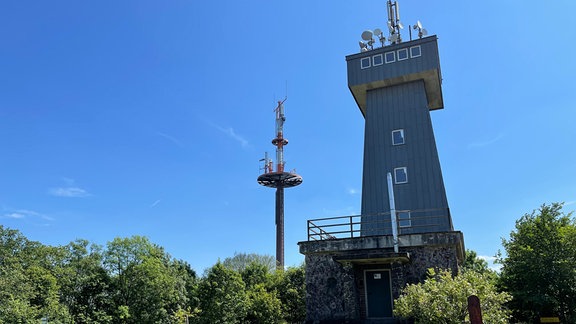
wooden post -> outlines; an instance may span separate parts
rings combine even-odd
[[[478,297],[474,295],[468,297],[468,309],[470,321],[471,324],[483,324],[481,310],[480,305],[480,301]]]

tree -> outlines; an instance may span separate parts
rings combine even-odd
[[[20,323],[31,322],[38,317],[38,310],[30,304],[34,289],[29,281],[25,272],[25,258],[29,256],[30,249],[28,240],[18,231],[5,228],[0,224],[0,306],[0,322],[7,322]]]
[[[496,288],[488,274],[484,274],[474,271],[464,271],[458,275],[453,276],[450,270],[437,270],[429,269],[428,278],[424,283],[412,284],[407,285],[403,290],[400,297],[395,301],[394,314],[401,317],[412,318],[418,323],[462,323],[468,320],[467,298],[472,295],[479,297],[484,321],[488,323],[508,323],[509,311],[503,306],[511,297],[505,292],[497,292]]]
[[[239,272],[245,285],[247,290],[251,289],[257,285],[270,285],[271,281],[269,269],[267,265],[253,261],[249,264],[241,271]]]
[[[56,322],[66,322],[70,319],[66,307],[59,302],[59,289],[56,274],[61,263],[61,249],[42,245],[40,242],[30,241],[18,231],[5,228],[0,224],[0,322],[13,323],[23,323],[36,322],[44,316]]]
[[[235,252],[233,257],[228,257],[221,263],[226,267],[236,271],[241,272],[252,263],[260,264],[266,267],[269,272],[273,272],[276,268],[276,261],[274,257],[269,255],[262,255],[253,253],[251,254],[243,253],[239,253]]]
[[[241,323],[247,314],[247,300],[245,286],[239,273],[224,266],[222,263],[218,262],[211,268],[207,272],[207,276],[200,281],[198,289],[198,296],[200,303],[200,310],[199,323],[213,324],[228,323],[232,324]]]
[[[472,250],[466,250],[465,255],[465,259],[461,267],[461,271],[472,271],[476,272],[480,274],[486,274],[488,278],[490,278],[495,284],[498,278],[498,274],[493,270],[488,267],[487,261],[478,257],[476,252]]]
[[[150,242],[146,237],[134,236],[130,238],[117,238],[107,244],[107,250],[104,255],[104,264],[109,271],[111,278],[111,284],[114,291],[115,317],[120,323],[160,323],[169,322],[173,315],[181,309],[186,308],[187,301],[186,286],[187,279],[181,277],[188,272],[182,272],[180,266],[160,247]]]
[[[464,270],[470,270],[482,273],[490,271],[488,267],[488,263],[484,260],[478,257],[476,252],[472,250],[467,249],[465,252],[465,259],[461,267]]]
[[[282,306],[281,302],[277,297],[276,291],[268,291],[263,284],[256,284],[247,291],[248,306],[246,319],[242,323],[267,324],[274,324],[282,322]]]
[[[275,285],[278,296],[282,304],[282,308],[283,318],[289,323],[302,323],[306,318],[306,309],[305,298],[306,294],[305,275],[304,265],[297,267],[290,267],[284,271],[275,271]]]
[[[513,310],[515,319],[522,321],[535,321],[540,316],[559,316],[563,323],[576,323],[576,224],[571,214],[562,212],[563,205],[559,203],[554,203],[550,205],[543,205],[537,210],[523,216],[516,221],[515,229],[510,234],[510,238],[502,241],[506,254],[499,256],[498,262],[502,264],[501,277],[501,286],[512,295],[513,299],[509,304]]]
[[[103,260],[102,249],[99,245],[92,245],[86,240],[79,239],[65,246],[65,253],[64,262],[58,274],[61,294],[61,302],[67,306],[75,323],[112,323],[112,302],[109,298],[111,294],[110,285],[110,278],[102,264]]]

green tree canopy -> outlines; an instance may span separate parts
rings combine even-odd
[[[219,262],[208,270],[206,277],[201,280],[198,289],[198,295],[200,306],[200,311],[199,322],[209,324],[228,323],[232,324],[237,323],[241,323],[247,314],[247,298],[245,289],[245,285],[239,273],[224,266]]]
[[[199,278],[187,262],[174,259],[159,246],[150,242],[146,237],[115,238],[104,247],[80,239],[63,246],[53,247],[29,240],[18,231],[5,228],[0,225],[0,323],[39,323],[44,317],[51,323],[117,324],[144,323],[299,323],[305,319],[304,267],[289,268],[285,271],[276,271],[273,257],[253,254],[238,254],[226,260],[226,266],[219,262],[207,271],[205,277]]]
[[[237,272],[241,272],[251,264],[254,263],[262,265],[266,267],[269,272],[273,272],[276,268],[276,262],[274,257],[270,255],[264,255],[252,253],[241,253],[235,252],[233,257],[228,257],[221,262],[224,266]]]
[[[58,321],[65,322],[69,320],[69,314],[67,308],[59,302],[59,287],[57,278],[58,268],[62,260],[62,249],[53,247],[45,246],[38,242],[28,240],[19,231],[6,228],[0,225],[0,322],[13,323],[29,323],[36,322],[45,317]]]
[[[475,271],[465,271],[454,277],[449,269],[436,271],[430,268],[427,280],[423,283],[407,285],[403,290],[401,296],[395,301],[394,314],[401,317],[412,318],[418,323],[426,323],[459,324],[468,321],[467,298],[472,295],[476,295],[480,300],[484,323],[508,323],[509,311],[503,306],[511,297],[506,293],[498,292],[488,272],[483,274]]]
[[[181,276],[194,274],[188,271],[182,271],[182,264],[174,260],[160,247],[152,243],[145,237],[134,236],[130,238],[117,238],[107,244],[107,250],[104,255],[104,264],[109,271],[111,278],[111,284],[114,290],[115,318],[121,319],[121,323],[160,323],[167,322],[181,309],[186,308],[188,301],[186,286],[190,279]]]
[[[112,309],[112,300],[108,297],[111,295],[110,284],[110,277],[102,265],[103,259],[101,246],[96,245],[92,245],[86,240],[77,240],[70,243],[64,247],[65,254],[63,263],[59,271],[60,295],[61,300],[68,308],[74,321],[80,323],[111,323],[112,319],[111,313]]]
[[[275,271],[274,276],[275,288],[278,293],[278,297],[282,304],[282,310],[284,319],[289,323],[302,323],[306,318],[306,309],[305,298],[306,294],[305,275],[305,269],[304,265],[296,267],[290,267],[283,271]]]
[[[576,323],[576,224],[571,213],[563,213],[561,203],[554,203],[550,205],[543,205],[537,210],[518,219],[509,239],[503,239],[502,243],[506,253],[500,256],[498,262],[502,264],[501,277],[501,286],[507,291],[514,297],[509,306],[514,310],[515,319],[522,321],[535,321],[540,316],[559,316],[564,323]]]
[[[472,250],[466,250],[465,255],[465,259],[461,267],[461,271],[472,271],[476,272],[480,274],[484,274],[495,283],[497,282],[498,278],[498,274],[493,270],[488,267],[488,262],[478,256],[476,252]]]

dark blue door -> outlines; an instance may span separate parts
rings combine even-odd
[[[365,274],[366,278],[367,317],[372,318],[392,317],[392,300],[390,276],[390,272],[387,270],[366,270]]]

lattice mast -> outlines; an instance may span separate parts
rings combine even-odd
[[[259,184],[267,187],[276,188],[275,213],[276,235],[276,255],[277,269],[284,269],[284,188],[299,186],[302,182],[302,177],[294,172],[284,172],[285,165],[283,147],[288,144],[288,140],[284,138],[283,131],[284,123],[286,119],[284,113],[284,102],[287,100],[278,101],[278,106],[274,109],[276,116],[276,137],[272,140],[272,144],[276,147],[276,171],[274,171],[274,164],[266,152],[264,159],[259,160],[264,162],[264,173],[259,176],[257,180]]]

